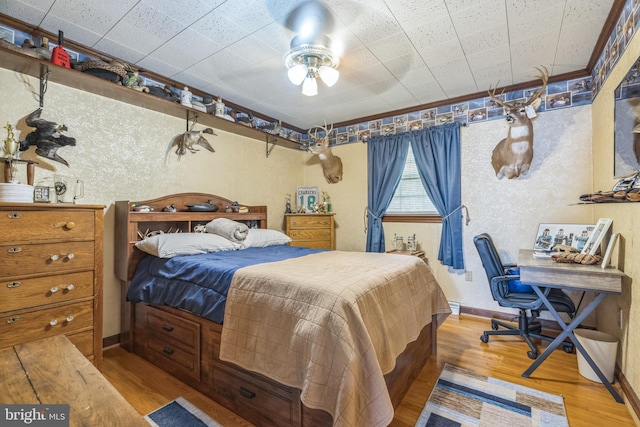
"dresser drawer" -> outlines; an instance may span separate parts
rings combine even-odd
[[[331,229],[306,229],[304,230],[290,230],[289,235],[294,241],[303,240],[330,240],[331,236]]]
[[[59,241],[70,241],[93,240],[95,235],[94,213],[90,211],[58,211],[54,210],[44,211],[3,210],[0,214],[0,235],[3,243],[22,244],[36,242]]]
[[[4,312],[42,305],[72,300],[93,295],[93,286],[94,278],[92,270],[86,272],[27,279],[5,280],[0,281],[0,301],[2,301],[2,311]]]
[[[298,394],[291,388],[285,388],[235,370],[230,370],[220,363],[212,362],[212,375],[213,389],[225,405],[255,424],[259,426],[281,426],[294,425],[299,418],[300,406]]]
[[[177,345],[186,350],[193,352],[199,352],[200,330],[200,325],[159,310],[150,308],[145,313],[145,317],[146,329],[148,333],[154,335],[159,340],[175,345]]]
[[[94,253],[94,242],[70,242],[66,243],[40,244],[13,244],[0,246],[0,278],[25,276],[35,274],[51,275],[63,272],[86,269],[93,269],[95,264]]]
[[[294,246],[310,248],[315,249],[325,249],[329,250],[333,249],[329,240],[311,240],[307,241],[301,240],[303,241],[293,241],[289,243],[289,246]]]
[[[6,347],[25,342],[60,334],[66,334],[86,328],[93,328],[93,301],[89,301],[69,304],[51,308],[0,316],[0,348]]]
[[[325,228],[330,229],[332,221],[330,216],[317,215],[306,215],[304,216],[291,216],[287,217],[289,221],[289,225],[291,229],[296,228]]]
[[[191,351],[185,350],[169,341],[163,339],[155,335],[147,336],[145,352],[148,359],[170,373],[178,377],[186,376],[200,381],[200,356],[199,351],[195,353]]]

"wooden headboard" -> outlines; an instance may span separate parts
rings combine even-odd
[[[249,213],[225,213],[225,208],[232,205],[233,201],[216,195],[201,193],[180,193],[149,200],[135,201],[116,201],[115,246],[115,274],[122,282],[128,282],[132,277],[136,267],[144,254],[133,245],[147,233],[151,231],[176,232],[193,232],[195,226],[205,224],[216,218],[227,218],[249,224],[256,224],[260,228],[267,228],[267,206],[247,206]],[[188,205],[204,203],[209,202],[218,205],[219,209],[215,212],[200,212],[190,211]],[[148,206],[152,208],[152,212],[137,212],[132,210],[133,206]],[[176,212],[162,212],[163,207],[175,205]]]

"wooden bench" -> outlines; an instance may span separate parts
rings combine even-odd
[[[52,337],[17,345],[0,350],[0,401],[4,404],[69,404],[69,426],[75,426],[150,427],[143,418],[117,391],[88,359],[63,335]]]

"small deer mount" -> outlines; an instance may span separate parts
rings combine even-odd
[[[511,179],[527,173],[533,158],[533,125],[531,120],[536,117],[536,111],[541,105],[541,97],[545,92],[549,76],[547,69],[543,65],[542,68],[536,68],[540,73],[539,77],[542,81],[543,85],[531,95],[527,102],[507,102],[495,95],[496,88],[487,90],[493,101],[502,106],[509,126],[507,137],[499,142],[493,150],[491,161],[498,179],[505,177]]]
[[[325,122],[325,126],[315,126],[309,129],[309,134],[310,142],[307,151],[314,154],[318,155],[322,165],[324,175],[328,183],[336,183],[342,180],[343,170],[342,160],[337,156],[333,155],[332,151],[329,145],[329,141],[330,135],[333,129],[333,124],[328,128]],[[319,129],[324,131],[324,135],[320,136],[318,134]]]

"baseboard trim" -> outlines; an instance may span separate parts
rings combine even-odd
[[[640,418],[640,399],[631,386],[622,372],[619,366],[616,363],[615,373],[614,375],[620,386],[630,408],[635,413],[636,417]],[[466,314],[481,317],[509,321],[517,321],[517,315],[510,313],[499,312],[495,311],[477,308],[461,306],[460,309],[461,314]],[[562,331],[558,324],[554,321],[543,319],[537,319],[540,321],[542,328],[552,331]]]

